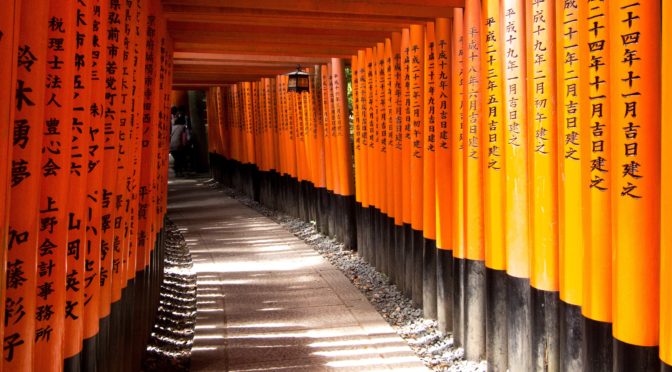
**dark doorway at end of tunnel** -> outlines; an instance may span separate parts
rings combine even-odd
[[[201,90],[174,90],[171,95],[171,106],[183,111],[187,118],[186,122],[189,129],[189,141],[188,148],[186,152],[186,162],[187,172],[196,173],[204,173],[209,171],[208,148],[207,112],[205,98],[205,92]]]

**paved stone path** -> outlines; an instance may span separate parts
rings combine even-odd
[[[193,371],[355,371],[390,370],[425,371],[425,367],[408,346],[383,319],[344,275],[303,242],[276,223],[223,194],[204,185],[204,179],[191,180],[175,179],[169,183],[169,217],[180,227],[191,250],[197,277],[197,319],[191,365]]]

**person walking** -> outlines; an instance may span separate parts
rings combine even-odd
[[[171,125],[171,129],[170,152],[174,160],[173,167],[176,177],[184,177],[187,146],[189,142],[185,116],[178,116]]]

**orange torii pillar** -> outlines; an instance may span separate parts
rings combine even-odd
[[[64,369],[70,371],[81,369],[84,325],[85,286],[91,282],[86,282],[87,230],[88,225],[86,204],[89,178],[88,173],[91,124],[92,85],[93,7],[93,2],[76,2],[76,13],[79,17],[74,26],[78,37],[72,51],[78,55],[74,65],[74,93],[73,97],[71,158],[68,165],[70,176],[67,225],[68,229],[67,244],[67,263],[66,308],[71,308],[72,316],[66,316],[65,321],[64,346]]]
[[[332,134],[333,99],[331,97],[331,77],[328,65],[322,65],[320,70],[321,78],[321,83],[323,122],[323,132],[325,163],[325,179],[327,196],[327,200],[326,204],[327,208],[327,230],[330,237],[335,236],[336,229],[334,216],[335,212],[332,206],[334,198],[334,193],[337,176],[333,168],[333,149],[336,147],[332,145]]]
[[[315,171],[313,176],[314,180],[315,193],[313,202],[316,204],[317,224],[319,231],[328,236],[329,227],[328,224],[328,213],[329,203],[326,185],[326,167],[324,130],[323,93],[322,84],[324,83],[321,65],[315,65],[311,88],[311,93],[313,113],[312,119],[313,125],[310,135],[314,146],[314,163]],[[353,105],[355,104],[354,99],[355,90],[353,87]]]
[[[47,61],[47,51],[49,4],[45,1],[34,5],[22,0],[21,5],[18,38],[18,61],[14,93],[16,101],[10,109],[14,111],[11,173],[9,180],[11,188],[7,245],[4,318],[3,371],[32,371],[34,350],[37,277],[39,214],[40,207],[39,202],[43,130],[44,120],[45,84]]]
[[[390,205],[391,183],[391,175],[388,152],[391,101],[390,97],[391,93],[389,86],[391,74],[390,66],[391,58],[391,40],[386,37],[382,50],[382,58],[378,64],[380,94],[379,95],[380,102],[379,106],[380,120],[379,142],[381,171],[380,196],[382,206],[379,223],[380,244],[379,249],[381,259],[379,265],[379,271],[390,276],[390,266],[393,260],[390,246],[391,238],[390,240],[392,210],[393,206]]]
[[[369,230],[370,226],[369,215],[369,198],[368,191],[369,187],[368,180],[368,130],[369,126],[368,115],[370,108],[368,97],[369,79],[368,74],[369,70],[368,63],[370,57],[365,50],[359,50],[357,57],[357,74],[353,73],[353,78],[357,76],[357,82],[353,86],[353,91],[357,89],[357,95],[353,94],[353,99],[357,96],[357,105],[355,105],[355,158],[357,172],[355,176],[355,180],[360,202],[357,219],[357,233],[359,237],[357,244],[359,256],[367,260],[370,254],[369,237]],[[327,153],[329,148],[329,144],[325,135],[325,153]],[[327,168],[327,183],[329,183],[329,171]],[[325,111],[325,120],[327,114]],[[353,62],[353,69],[355,65]]]
[[[423,25],[411,25],[410,30],[409,59],[409,66],[410,84],[409,88],[410,98],[410,127],[409,131],[411,136],[410,160],[410,172],[411,176],[410,189],[412,240],[411,262],[413,271],[412,286],[412,299],[417,305],[422,306],[423,296],[423,255],[424,243],[422,230],[423,226],[423,166],[424,148],[423,144],[424,116],[423,108],[424,100],[424,59],[425,41],[424,36],[425,30]]]
[[[369,160],[371,189],[371,196],[373,203],[372,213],[373,237],[373,241],[371,245],[373,249],[373,254],[371,264],[376,267],[379,271],[382,271],[385,254],[383,247],[384,243],[383,234],[384,215],[386,212],[386,193],[382,186],[387,181],[384,179],[386,170],[385,165],[382,160],[382,127],[384,126],[385,114],[384,105],[385,101],[384,94],[384,43],[379,43],[373,48],[372,61],[373,87],[372,93],[373,99],[373,110],[374,116],[371,133],[370,152]]]
[[[435,100],[436,135],[435,183],[436,211],[437,279],[437,317],[440,331],[445,332],[452,331],[453,313],[453,264],[452,253],[453,247],[452,240],[453,236],[452,213],[453,208],[452,159],[455,143],[453,136],[453,82],[452,69],[453,65],[452,50],[452,21],[448,18],[437,18],[435,28],[436,48],[436,63],[435,77],[436,81],[434,94]]]
[[[356,242],[358,249],[358,253],[361,257],[363,247],[362,240],[362,192],[363,188],[362,181],[362,109],[361,95],[362,85],[360,81],[360,64],[363,63],[362,55],[362,51],[358,51],[358,55],[351,56],[351,65],[353,120],[353,146],[354,162],[355,196]]]
[[[584,172],[582,186],[584,194],[584,237],[583,241],[584,249],[583,292],[581,308],[585,338],[583,344],[583,368],[589,370],[603,370],[610,369],[612,365],[612,246],[612,174],[618,171],[616,165],[612,163],[612,131],[619,127],[610,121],[610,69],[612,65],[609,56],[610,47],[608,20],[608,5],[604,2],[598,2],[590,6],[581,8],[579,14],[579,42],[588,50],[585,58],[589,61],[582,67],[587,81],[582,84],[587,90],[582,99],[581,124],[580,131],[583,144],[580,155],[585,159],[582,165]]]
[[[11,183],[10,176],[12,157],[13,132],[16,97],[15,91],[17,67],[16,56],[17,58],[21,4],[20,0],[10,0],[6,5],[4,14],[0,19],[0,79],[3,83],[0,94],[0,120],[8,125],[0,127],[0,177],[2,184],[0,190],[0,247],[8,247],[8,231]],[[5,272],[7,249],[3,249],[0,253],[0,324],[4,326],[5,291]],[[3,339],[3,327],[0,326],[0,341]]]
[[[530,207],[531,243],[530,260],[531,264],[532,348],[532,370],[559,369],[558,343],[559,339],[558,312],[559,303],[558,292],[558,246],[557,143],[556,103],[555,1],[527,3],[526,34],[527,38],[528,72],[528,131],[531,145],[530,164]]]
[[[483,188],[484,192],[484,234],[486,277],[486,356],[489,371],[504,371],[508,370],[507,349],[507,331],[506,310],[507,306],[506,287],[506,261],[504,216],[505,200],[505,190],[504,125],[503,72],[501,26],[502,16],[499,0],[488,0],[483,3],[481,43],[482,63],[481,76],[482,122],[484,174]]]
[[[68,216],[72,131],[73,133],[73,89],[75,84],[67,84],[74,81],[75,43],[75,0],[51,0],[49,8],[48,37],[52,42],[47,46],[47,68],[46,91],[44,103],[45,119],[43,126],[43,144],[41,166],[38,176],[40,180],[40,225],[38,242],[37,283],[35,322],[35,348],[33,352],[33,369],[38,370],[60,369],[63,363],[64,349],[65,319],[73,320],[82,315],[76,313],[74,303],[66,301],[66,288],[74,286],[80,290],[81,283],[77,283],[77,278],[67,279],[66,256],[71,251],[68,240],[70,222]]]
[[[583,283],[584,259],[584,220],[585,200],[584,184],[586,172],[585,162],[588,160],[582,156],[586,144],[581,137],[580,118],[586,108],[587,79],[588,47],[584,41],[585,35],[579,33],[579,16],[586,8],[591,6],[578,3],[556,2],[557,76],[557,100],[558,104],[557,117],[558,138],[562,140],[558,144],[558,178],[563,181],[558,183],[559,249],[559,289],[560,293],[559,322],[559,347],[560,369],[567,371],[582,369],[582,348],[577,345],[583,342],[583,331],[581,311]]]
[[[88,160],[85,167],[87,175],[86,188],[86,242],[84,246],[85,272],[84,276],[83,335],[83,345],[81,365],[83,369],[92,370],[96,368],[96,351],[98,346],[100,293],[101,283],[101,239],[102,235],[101,218],[104,173],[103,168],[105,137],[104,117],[106,61],[107,33],[107,18],[108,2],[104,0],[96,0],[90,5],[99,10],[92,13],[91,36],[89,40],[92,44],[90,61],[91,67],[91,79],[90,86],[91,96],[88,140]],[[93,29],[93,23],[97,23],[98,27]],[[97,38],[98,42],[94,43],[93,38]]]
[[[609,2],[609,56],[614,65],[610,70],[610,115],[615,124],[612,130],[612,150],[613,169],[618,169],[611,186],[613,214],[612,224],[613,260],[613,296],[612,301],[614,346],[613,365],[614,371],[654,371],[660,368],[658,358],[660,303],[659,281],[660,275],[660,226],[661,97],[660,66],[661,52],[661,2],[621,0]]]
[[[392,173],[394,216],[393,226],[394,232],[393,238],[394,254],[393,267],[394,273],[393,278],[399,289],[403,289],[405,285],[405,257],[403,214],[402,173],[399,167],[402,162],[402,149],[403,129],[402,106],[402,90],[403,80],[401,46],[401,33],[393,32],[391,42],[391,56],[392,60],[391,65],[392,72],[391,83],[392,100],[394,100],[392,116],[392,141],[387,145],[392,154],[392,169],[395,169]]]
[[[356,237],[354,208],[355,204],[354,191],[354,181],[352,173],[352,147],[350,139],[350,134],[349,113],[346,94],[345,67],[342,59],[332,58],[331,62],[333,86],[335,138],[338,159],[337,163],[338,167],[339,192],[336,196],[337,201],[336,206],[340,214],[339,223],[342,224],[342,236],[340,237],[346,249],[356,250]]]
[[[465,74],[464,43],[464,12],[462,8],[455,8],[453,13],[452,58],[452,123],[451,127],[453,130],[452,137],[454,145],[451,154],[452,199],[454,202],[451,216],[453,255],[453,335],[455,344],[463,347],[464,319],[464,260],[465,256],[464,241],[464,163],[463,159],[464,149],[464,110],[465,106],[464,93]]]
[[[481,45],[482,22],[481,17],[481,0],[468,0],[465,4],[464,35],[465,69],[464,99],[465,106],[464,136],[465,144],[463,156],[464,162],[464,194],[465,204],[464,208],[465,228],[465,277],[464,310],[465,314],[463,342],[466,360],[480,360],[485,358],[486,302],[486,282],[484,240],[483,201],[482,195],[483,189],[483,152],[482,148],[484,143],[482,130],[483,114],[481,110],[482,104],[481,67],[481,59],[485,57]]]
[[[386,193],[387,199],[387,215],[384,245],[386,249],[386,258],[385,263],[387,268],[386,273],[390,278],[392,282],[396,282],[396,276],[397,272],[396,268],[395,241],[395,198],[395,186],[394,182],[395,178],[394,165],[394,133],[396,106],[396,101],[394,97],[394,86],[395,72],[393,69],[393,42],[392,38],[386,38],[384,54],[385,83],[385,158],[387,173]]]
[[[660,358],[663,372],[672,372],[672,270],[672,229],[666,228],[661,228],[661,261],[660,268],[661,272],[660,309]],[[670,124],[672,120],[672,74],[669,68],[662,67],[662,100],[661,104],[662,112],[662,126],[661,143],[666,144],[662,148],[661,158],[662,162],[661,167],[662,171],[661,178],[661,226],[670,226],[672,222],[672,145],[672,128]],[[664,22],[662,26],[663,31],[662,48],[662,66],[669,66],[672,61],[672,28],[669,22]],[[672,15],[672,5],[669,1],[662,5],[663,19],[669,20]]]
[[[401,186],[400,190],[402,197],[401,215],[403,228],[403,239],[404,277],[402,290],[409,299],[412,295],[413,272],[412,257],[412,246],[413,242],[412,238],[411,215],[410,184],[411,186],[410,171],[411,137],[410,75],[409,71],[410,53],[410,30],[406,28],[402,30],[400,49],[401,57],[401,156],[400,167],[401,165]]]
[[[122,172],[118,172],[118,148],[120,144],[120,122],[123,109],[121,93],[122,94],[123,51],[122,38],[120,36],[106,40],[108,44],[104,52],[106,56],[105,69],[105,80],[104,125],[103,186],[99,201],[102,205],[101,218],[101,230],[102,234],[100,263],[100,300],[99,304],[100,330],[97,348],[98,356],[98,369],[105,371],[110,363],[108,351],[111,347],[111,312],[114,251],[119,237],[115,235],[115,226],[118,215],[116,206],[117,200],[121,196],[117,187],[117,173],[121,178]],[[126,6],[125,1],[120,4],[114,0],[107,0],[108,18],[106,33],[111,34],[121,33],[125,25],[124,11]]]
[[[504,130],[505,142],[504,148],[506,181],[504,218],[505,234],[507,286],[507,312],[506,310],[508,368],[513,371],[531,371],[531,327],[529,265],[529,242],[528,155],[528,133],[526,85],[526,75],[525,0],[506,0],[502,3],[501,34],[502,41],[503,71]]]
[[[436,135],[436,103],[435,91],[437,76],[435,72],[436,66],[436,45],[434,23],[428,22],[425,29],[424,70],[423,113],[423,156],[422,185],[423,189],[422,196],[422,219],[423,243],[422,256],[423,314],[425,318],[437,319],[436,261],[436,193],[435,170]]]

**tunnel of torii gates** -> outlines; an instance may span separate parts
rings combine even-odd
[[[384,273],[463,347],[468,360],[485,359],[493,371],[672,371],[672,35],[672,2],[655,0],[570,1],[518,0],[415,1],[411,0],[298,1],[293,5],[278,1],[150,0],[3,0],[0,18],[0,181],[0,237],[1,241],[3,371],[94,370],[137,370],[158,303],[166,207],[171,88],[207,89],[208,148],[212,176],[221,183],[241,189],[262,203],[315,223]],[[287,74],[299,61],[310,75],[310,92],[289,92]],[[268,54],[286,64],[264,65]]]

